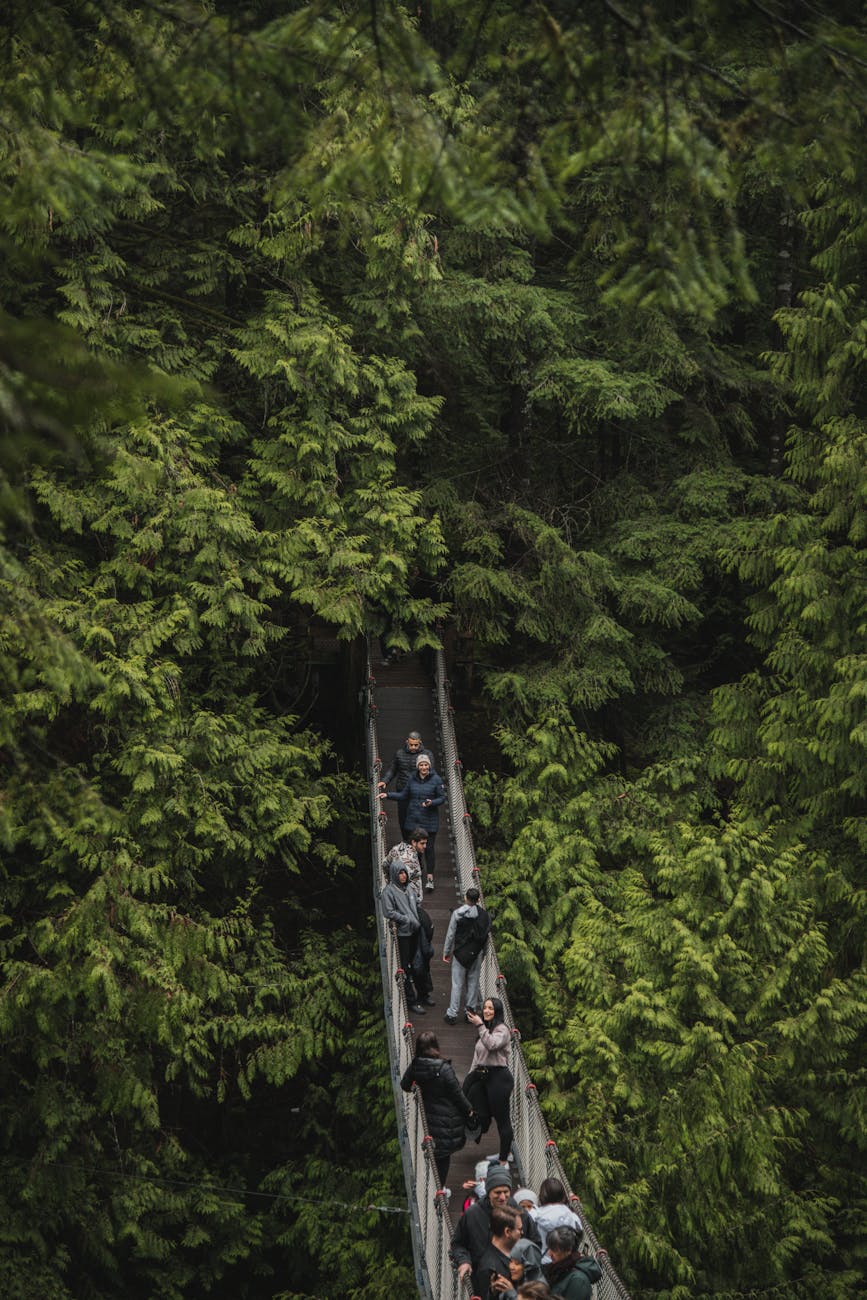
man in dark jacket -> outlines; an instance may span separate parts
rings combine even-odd
[[[379,781],[379,790],[385,790],[393,779],[395,783],[395,791],[399,793],[406,785],[410,776],[415,776],[417,760],[420,755],[425,755],[429,758],[432,770],[436,769],[432,752],[424,746],[419,731],[410,731],[403,745],[396,751],[391,763]],[[406,825],[409,806],[408,802],[398,802],[398,816],[402,837],[406,841]]]
[[[391,879],[381,892],[380,901],[384,917],[395,924],[400,961],[404,974],[405,990],[409,1010],[416,1015],[425,1015],[424,1007],[420,1005],[413,981],[412,968],[417,949],[421,922],[420,918],[418,897],[414,890],[408,888],[408,873],[406,867],[396,859],[390,866]]]
[[[511,1274],[509,1263],[511,1249],[521,1238],[522,1229],[520,1212],[509,1205],[502,1207],[495,1207],[491,1214],[491,1240],[482,1255],[475,1275],[477,1279],[475,1291],[480,1300],[488,1300],[497,1293],[490,1291],[490,1284],[493,1278],[502,1277],[508,1281],[511,1288]]]
[[[529,1214],[518,1207],[512,1198],[512,1181],[508,1166],[495,1163],[488,1171],[485,1181],[485,1196],[468,1208],[458,1221],[451,1243],[451,1256],[460,1278],[472,1272],[473,1292],[478,1293],[477,1270],[483,1254],[491,1242],[491,1215],[494,1208],[508,1206],[521,1216],[521,1235],[541,1245],[537,1228]]]

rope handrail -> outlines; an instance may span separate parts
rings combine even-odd
[[[603,1275],[596,1287],[597,1300],[629,1300],[629,1294],[595,1235],[579,1198],[573,1191],[541,1109],[536,1087],[531,1079],[520,1044],[520,1035],[508,998],[505,978],[500,971],[492,934],[485,948],[479,984],[483,991],[494,990],[503,1003],[506,1021],[512,1031],[512,1050],[511,1069],[516,1081],[510,1106],[514,1134],[513,1147],[523,1184],[537,1189],[546,1177],[556,1177],[561,1181],[584,1226],[582,1249],[597,1258]],[[454,842],[457,870],[462,892],[472,885],[478,886],[484,903],[484,888],[475,857],[470,816],[465,799],[461,761],[458,756],[454,720],[443,653],[438,651],[436,663],[436,697],[449,796],[448,803]]]
[[[427,1300],[470,1300],[469,1279],[459,1281],[449,1255],[451,1232],[446,1198],[439,1187],[419,1088],[405,1095],[399,1082],[413,1055],[413,1034],[402,982],[396,937],[392,928],[383,918],[379,904],[381,882],[379,865],[386,856],[386,818],[376,797],[380,767],[373,676],[368,665],[369,704],[367,725],[374,889],[393,1085],[399,1120],[402,1156],[408,1193],[419,1294]],[[523,1184],[537,1189],[547,1177],[560,1179],[585,1228],[581,1247],[597,1259],[603,1274],[595,1289],[597,1300],[629,1300],[629,1295],[592,1230],[580,1200],[571,1187],[541,1109],[537,1089],[529,1075],[492,935],[484,950],[480,975],[481,996],[500,996],[511,1035],[511,1069],[516,1081],[510,1105],[514,1133],[513,1152]],[[436,715],[448,796],[445,812],[449,821],[460,893],[475,884],[485,896],[475,857],[470,816],[466,803],[443,653],[438,650],[435,674]]]
[[[380,905],[381,874],[380,865],[387,853],[386,838],[387,818],[376,798],[380,768],[376,715],[369,707],[367,725],[367,750],[370,763],[370,797],[374,903],[377,925],[392,1083],[398,1120],[399,1141],[410,1210],[411,1234],[419,1295],[425,1300],[469,1300],[470,1288],[466,1281],[459,1282],[449,1256],[451,1229],[447,1201],[439,1186],[431,1141],[425,1141],[428,1132],[421,1091],[416,1088],[404,1094],[399,1083],[413,1056],[414,1048],[411,1018],[407,1005],[395,930],[383,917]],[[371,696],[375,682],[368,673],[368,691]]]

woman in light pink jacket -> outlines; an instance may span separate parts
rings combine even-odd
[[[513,1137],[509,1103],[514,1086],[514,1080],[508,1064],[511,1050],[511,1034],[504,1020],[503,1002],[497,998],[489,998],[484,1002],[481,1017],[467,1011],[467,1020],[477,1027],[478,1033],[470,1071],[463,1088],[467,1092],[467,1083],[472,1076],[476,1088],[483,1082],[490,1115],[496,1121],[499,1135],[499,1161],[508,1163]]]

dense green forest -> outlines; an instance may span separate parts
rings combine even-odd
[[[458,638],[476,741],[465,755],[486,893],[497,910],[497,941],[544,1108],[599,1235],[635,1297],[851,1297],[865,1285],[867,822],[867,29],[861,4],[796,0],[388,2],[9,0],[0,28],[0,1290],[9,1299],[384,1297],[415,1292],[378,997],[365,832],[366,798],[356,694],[363,633],[385,631],[406,651]],[[345,645],[335,669],[311,663],[312,626]]]

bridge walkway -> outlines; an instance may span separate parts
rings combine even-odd
[[[451,913],[462,899],[447,806],[443,806],[436,847],[435,890],[426,894],[423,905],[433,920],[435,952],[431,967],[436,1005],[426,1008],[425,1017],[415,1019],[414,1030],[431,1029],[437,1034],[442,1053],[451,1060],[460,1081],[469,1070],[475,1041],[475,1029],[464,1020],[451,1027],[443,1019],[450,998],[451,967],[442,961],[442,949]],[[411,730],[419,731],[427,748],[433,751],[439,774],[445,775],[445,761],[436,714],[433,682],[424,671],[418,656],[407,656],[388,667],[374,661],[373,672],[376,683],[377,724],[383,771]],[[461,1212],[463,1181],[472,1177],[475,1163],[485,1155],[496,1154],[497,1137],[495,1124],[478,1146],[471,1142],[451,1157],[448,1185],[452,1195],[448,1208],[453,1218]],[[389,847],[401,839],[396,803],[383,801],[387,817],[386,842]]]
[[[497,1128],[493,1125],[478,1147],[471,1143],[452,1157],[448,1189],[439,1188],[420,1092],[403,1093],[398,1083],[414,1053],[414,1035],[427,1025],[436,1030],[443,1053],[451,1058],[460,1079],[469,1067],[474,1041],[473,1028],[460,1022],[454,1028],[443,1021],[450,989],[449,967],[440,960],[449,914],[471,883],[484,890],[476,863],[442,651],[437,653],[432,679],[416,656],[408,656],[394,664],[383,666],[374,645],[368,657],[367,728],[374,904],[376,910],[391,1079],[409,1211],[418,1293],[425,1300],[470,1300],[469,1282],[458,1280],[448,1252],[454,1225],[461,1211],[463,1181],[471,1176],[477,1158],[495,1153]],[[424,898],[435,927],[433,970],[435,1005],[413,1022],[406,1003],[395,935],[378,908],[383,879],[381,864],[389,847],[401,838],[395,804],[376,799],[379,777],[410,730],[418,730],[434,755],[449,796],[441,812],[436,850],[435,891]],[[559,1177],[584,1225],[582,1249],[596,1258],[603,1272],[595,1288],[595,1300],[630,1300],[627,1291],[597,1239],[578,1196],[573,1191],[544,1118],[521,1048],[520,1035],[496,957],[496,926],[481,961],[480,996],[500,996],[512,1037],[511,1067],[515,1082],[510,1108],[513,1130],[514,1181],[537,1191],[545,1177]]]

